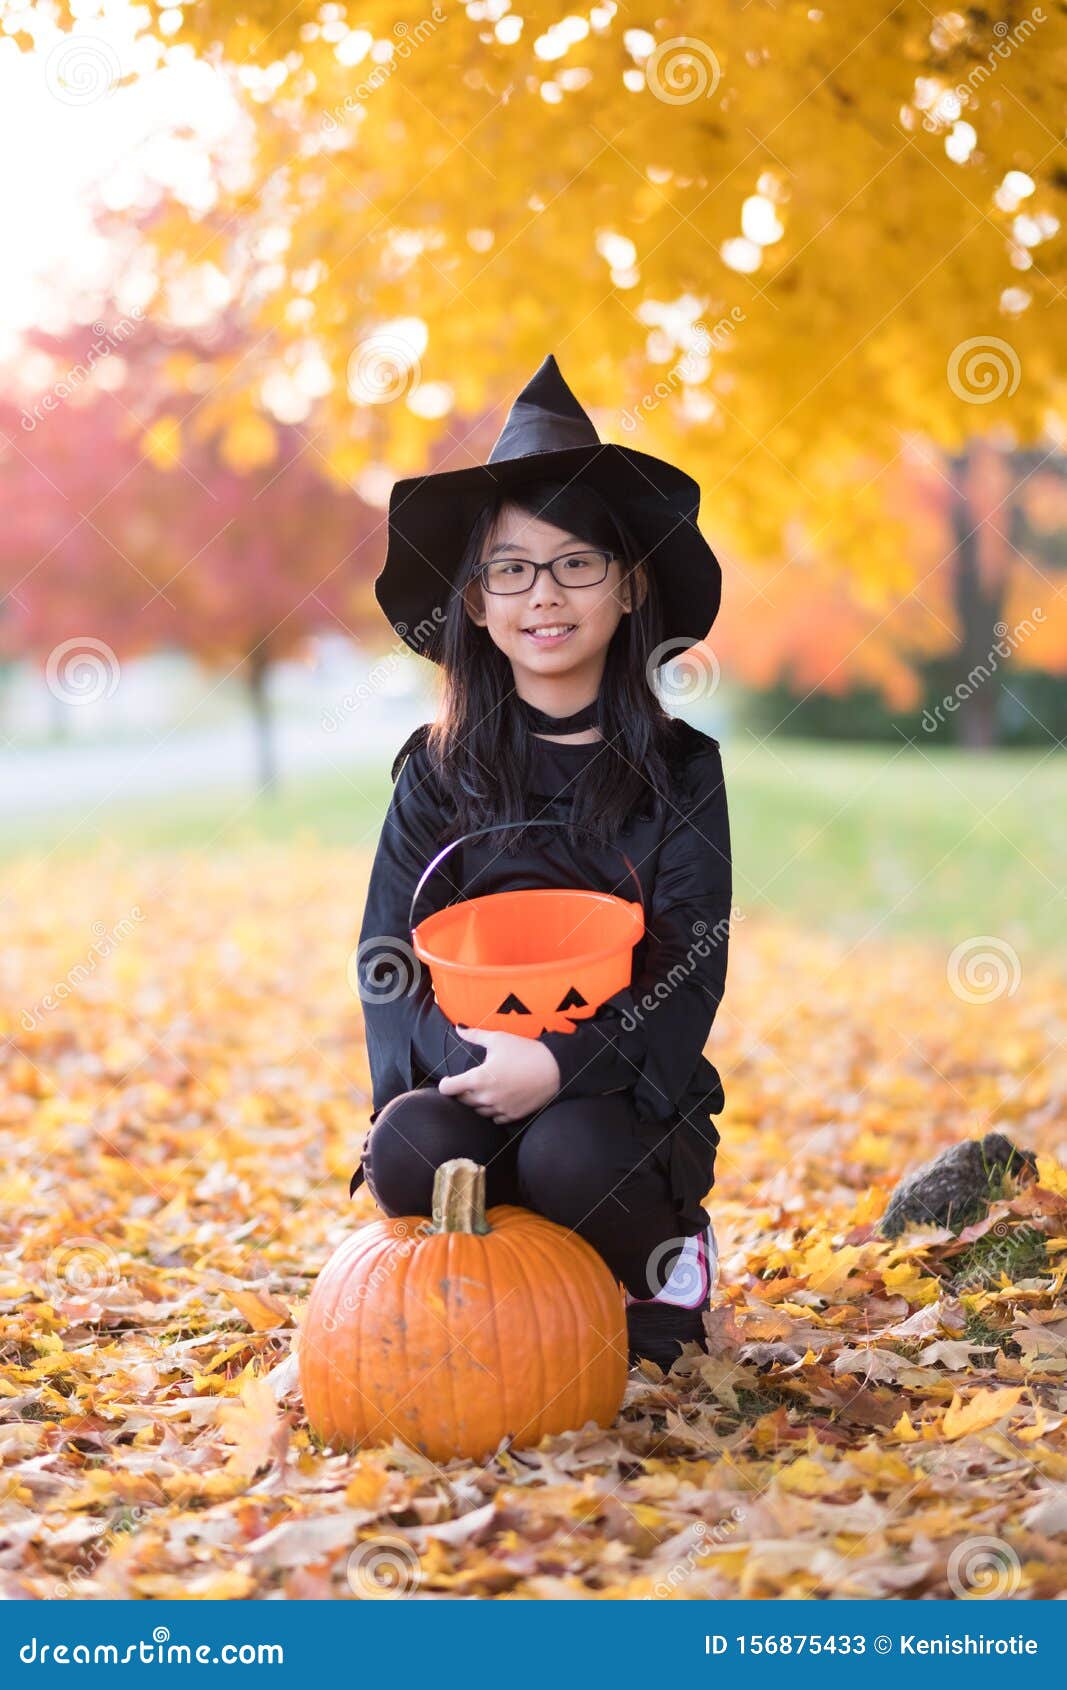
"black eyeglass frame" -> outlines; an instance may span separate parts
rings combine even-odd
[[[597,547],[585,547],[573,553],[568,553],[544,563],[537,563],[529,559],[517,558],[498,559],[479,565],[474,578],[482,585],[483,590],[497,596],[512,596],[529,591],[536,585],[541,570],[548,570],[556,584],[562,586],[567,590],[585,590],[606,580],[611,562],[617,560],[619,554]],[[605,561],[603,574],[595,581],[580,583],[568,583],[561,581],[554,571],[554,563],[566,561],[568,557],[591,554],[602,556]],[[508,589],[490,587],[487,582],[487,574],[493,562],[499,563],[504,561],[530,564],[536,573],[528,585]]]

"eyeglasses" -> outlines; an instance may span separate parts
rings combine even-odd
[[[597,549],[584,549],[546,563],[538,563],[517,557],[503,557],[480,566],[478,576],[484,589],[493,594],[514,594],[528,591],[535,583],[542,570],[547,570],[558,585],[570,588],[590,587],[605,581],[614,553]]]

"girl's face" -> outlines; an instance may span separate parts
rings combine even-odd
[[[478,579],[467,587],[465,594],[467,612],[475,623],[486,628],[495,645],[509,658],[516,675],[580,679],[599,685],[607,648],[622,616],[632,611],[631,581],[623,581],[620,560],[612,558],[604,581],[596,585],[575,588],[559,585],[549,570],[543,568],[527,591],[504,594],[484,591]],[[510,557],[545,562],[590,549],[584,539],[515,507],[504,507],[494,532],[485,540],[481,560],[483,564]]]

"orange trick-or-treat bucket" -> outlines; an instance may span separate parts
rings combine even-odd
[[[510,1032],[533,1039],[545,1031],[574,1032],[574,1022],[592,1016],[605,1001],[632,982],[633,950],[645,932],[640,883],[629,857],[619,851],[638,889],[638,902],[579,888],[504,891],[452,903],[410,928],[416,956],[427,965],[438,1005],[453,1025]],[[567,826],[565,822],[541,821],[534,823],[504,823],[469,834],[446,845],[425,870],[412,897],[409,926],[425,882],[454,848],[479,834],[526,826]]]

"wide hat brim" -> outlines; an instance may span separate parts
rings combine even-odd
[[[473,525],[488,500],[498,491],[545,479],[568,481],[576,477],[591,485],[629,526],[643,557],[655,575],[662,608],[662,642],[657,652],[657,667],[704,639],[714,623],[721,601],[721,568],[697,524],[700,486],[675,465],[631,448],[600,441],[585,445],[537,452],[496,462],[397,480],[389,502],[387,557],[374,585],[376,600],[399,635],[412,650],[439,663],[446,610]]]

